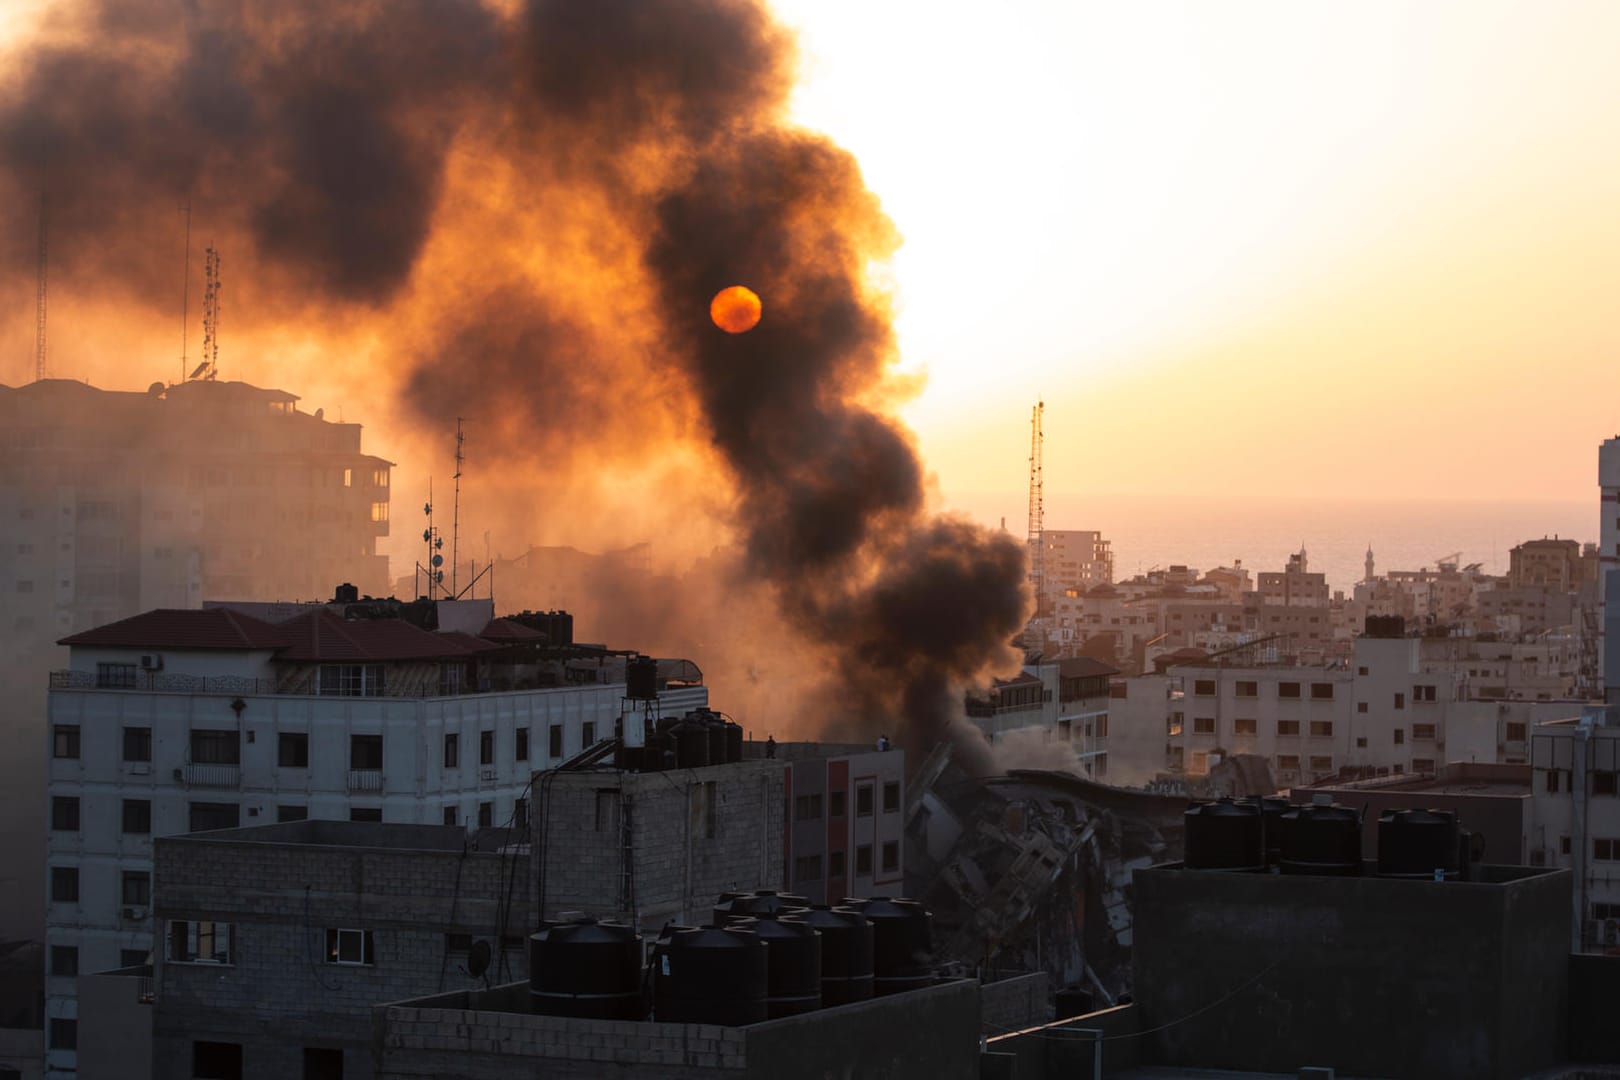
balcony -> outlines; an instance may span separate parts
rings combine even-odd
[[[383,775],[381,770],[361,769],[351,769],[348,773],[348,791],[353,792],[381,793],[383,787]]]
[[[183,782],[189,787],[222,788],[240,788],[240,764],[188,763],[182,771]]]
[[[163,692],[197,694],[266,695],[276,693],[276,683],[272,680],[233,676],[202,676],[157,672],[141,672],[135,686],[113,686],[101,682],[95,672],[68,670],[55,670],[49,674],[49,689],[109,689],[125,691]]]

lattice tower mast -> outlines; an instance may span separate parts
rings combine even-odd
[[[1028,518],[1028,544],[1030,551],[1031,579],[1037,602],[1036,619],[1042,616],[1045,607],[1044,584],[1044,513],[1043,490],[1043,424],[1044,402],[1038,402],[1032,411]]]

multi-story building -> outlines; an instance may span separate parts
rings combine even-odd
[[[1620,572],[1620,502],[1620,436],[1603,441],[1599,449],[1600,511],[1598,561],[1598,615],[1602,645],[1598,655],[1599,673],[1605,700],[1610,704],[1620,703]]]
[[[613,731],[622,708],[625,656],[590,647],[554,644],[522,625],[496,619],[478,636],[461,631],[432,632],[400,616],[409,614],[438,625],[465,625],[469,610],[463,605],[312,605],[281,624],[267,622],[229,608],[153,611],[66,638],[71,667],[53,675],[49,701],[47,945],[79,971],[110,969],[138,961],[150,949],[152,837],[306,818],[493,826],[526,819],[532,770],[560,763]],[[682,677],[661,682],[660,705],[674,712],[706,704],[707,694],[690,663],[666,666]],[[71,1021],[76,1015],[73,979],[47,975],[47,1018]],[[75,1057],[66,1037],[51,1044],[47,1060],[53,1075],[70,1075]]]
[[[1573,874],[1572,951],[1611,952],[1620,947],[1620,721],[1613,706],[1590,706],[1557,719],[1545,720],[1533,726],[1529,759],[1533,769],[1531,863],[1567,868]]]
[[[904,878],[903,826],[905,754],[897,750],[819,757],[799,757],[789,764],[785,782],[786,848],[784,858],[788,890],[818,903],[836,903],[845,897],[901,892]]]
[[[1308,606],[1325,607],[1329,601],[1329,589],[1324,574],[1308,572],[1308,559],[1306,550],[1302,548],[1299,552],[1290,554],[1284,570],[1280,572],[1261,572],[1258,576],[1257,592],[1260,603],[1304,607]]]
[[[1038,733],[1042,741],[1054,741],[1071,749],[1084,776],[1102,778],[1108,771],[1109,681],[1119,671],[1109,664],[1084,656],[1054,660],[1034,659],[1014,678],[994,680],[989,688],[968,693],[965,700],[966,716],[994,746],[1022,733]]]
[[[1042,534],[1042,569],[1045,595],[1041,598],[1043,608],[1049,607],[1067,590],[1073,588],[1086,589],[1113,581],[1114,562],[1110,542],[1097,531],[1075,530],[1045,530]]]

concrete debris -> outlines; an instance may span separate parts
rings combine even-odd
[[[917,811],[909,820],[908,892],[925,900],[934,915],[941,960],[990,974],[1045,971],[1054,987],[1092,984],[1110,1002],[1129,990],[1132,935],[1131,884],[1134,869],[1180,858],[1186,795],[1115,788],[1056,772],[1014,771],[1005,776],[960,781],[917,794]]]

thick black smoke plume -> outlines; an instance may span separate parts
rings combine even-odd
[[[386,343],[387,378],[417,415],[441,426],[457,415],[481,415],[508,468],[509,502],[557,488],[542,477],[626,467],[651,458],[688,465],[677,499],[711,486],[717,464],[730,496],[694,504],[724,518],[743,548],[740,585],[766,594],[831,682],[835,707],[806,726],[873,737],[881,730],[919,751],[958,731],[962,684],[1017,664],[1006,644],[1026,614],[1022,544],[955,519],[929,516],[914,440],[882,407],[895,345],[886,299],[866,282],[866,266],[891,254],[898,238],[848,152],[784,119],[795,66],[791,38],[755,0],[533,0],[511,11],[430,0],[333,6],[308,0],[196,6],[121,2],[87,10],[33,51],[23,76],[0,99],[0,183],[12,208],[49,186],[71,249],[84,274],[117,283],[139,303],[160,304],[150,207],[192,198],[277,289],[260,310],[266,323],[295,311],[343,311]],[[764,298],[764,319],[751,333],[726,335],[708,321],[709,298],[740,282]]]

